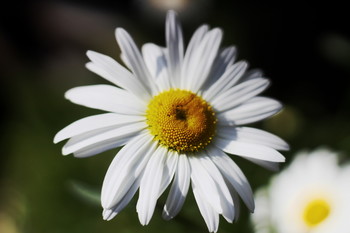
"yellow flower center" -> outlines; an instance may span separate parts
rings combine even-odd
[[[153,98],[149,103],[146,113],[147,122],[150,132],[159,143],[171,150],[174,150],[178,152],[196,152],[206,147],[212,140],[215,133],[216,125],[217,119],[216,121],[215,113],[209,104],[199,96],[189,91],[176,89],[171,89],[161,93]]]
[[[322,199],[316,199],[314,200],[313,200],[307,204],[304,210],[303,217],[304,221],[308,227],[313,227],[319,224],[325,220],[329,215],[331,210],[330,206],[328,202]]]

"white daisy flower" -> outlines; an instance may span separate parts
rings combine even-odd
[[[57,133],[54,143],[70,138],[61,151],[65,155],[72,153],[77,157],[88,157],[109,149],[124,146],[115,157],[108,170],[103,183],[101,197],[104,219],[109,220],[115,216],[127,205],[138,189],[139,195],[136,209],[142,225],[148,224],[153,214],[158,197],[172,184],[163,211],[164,219],[171,219],[180,211],[189,189],[190,183],[200,211],[210,231],[217,232],[220,214],[231,223],[238,215],[238,195],[252,212],[255,208],[251,187],[240,169],[227,154],[236,155],[268,168],[275,169],[278,163],[286,159],[276,150],[287,150],[288,146],[282,139],[267,132],[241,125],[255,122],[273,115],[281,109],[281,104],[273,99],[256,96],[267,88],[269,81],[261,76],[259,71],[247,71],[247,63],[243,61],[235,62],[236,51],[234,47],[220,49],[222,32],[219,28],[210,29],[206,24],[196,30],[185,52],[181,27],[174,11],[169,11],[166,22],[166,48],[150,43],[143,45],[141,54],[128,32],[120,28],[116,28],[116,37],[122,52],[122,58],[129,70],[122,66],[110,57],[91,51],[86,52],[91,61],[87,64],[87,68],[116,85],[95,85],[74,88],[66,92],[65,97],[74,103],[109,112],[78,120]]]
[[[337,155],[329,150],[323,149],[319,149],[309,153],[299,153],[291,165],[272,180],[268,188],[258,190],[256,194],[256,212],[251,216],[253,224],[257,233],[268,233],[272,232],[283,233],[344,233],[349,232],[350,223],[348,219],[350,215],[350,166],[342,168],[338,166]]]

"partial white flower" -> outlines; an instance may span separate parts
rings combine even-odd
[[[341,167],[338,165],[337,154],[326,149],[319,149],[310,153],[304,152],[298,154],[292,164],[277,176],[272,179],[271,183],[268,187],[258,190],[256,194],[256,208],[255,212],[251,217],[256,233],[268,233],[272,232],[281,233],[345,233],[349,232],[350,222],[349,223],[350,209],[350,166]]]
[[[282,139],[267,132],[241,125],[255,122],[274,115],[281,109],[281,104],[273,99],[257,96],[267,88],[269,81],[257,70],[247,71],[247,63],[243,61],[235,62],[236,52],[235,47],[220,48],[223,32],[218,28],[210,29],[206,24],[197,29],[185,51],[181,27],[174,11],[169,11],[166,23],[166,48],[151,43],[143,45],[141,53],[128,33],[119,27],[116,31],[116,37],[122,52],[122,58],[128,69],[122,66],[110,57],[91,51],[86,52],[91,61],[86,67],[115,85],[96,85],[73,88],[66,93],[65,97],[74,103],[108,112],[103,114],[87,117],[73,123],[62,130],[55,136],[54,143],[69,139],[63,148],[63,155],[72,153],[77,157],[88,157],[109,149],[124,146],[115,157],[108,170],[103,183],[101,198],[104,219],[109,220],[116,216],[129,202],[138,190],[139,198],[136,207],[141,224],[148,224],[153,214],[158,197],[172,184],[163,211],[163,218],[170,219],[177,215],[183,204],[191,184],[199,209],[210,231],[217,232],[220,214],[231,223],[238,215],[237,193],[250,210],[254,211],[254,202],[251,187],[240,169],[227,154],[243,157],[255,163],[268,168],[275,169],[277,163],[284,162],[285,158],[276,150],[287,150],[288,146]]]

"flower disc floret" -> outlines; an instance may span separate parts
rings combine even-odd
[[[179,152],[196,152],[206,147],[213,139],[215,132],[217,120],[215,116],[215,113],[210,105],[203,99],[199,96],[187,90],[172,89],[161,93],[153,98],[148,105],[146,116],[150,132],[159,143],[171,150]]]

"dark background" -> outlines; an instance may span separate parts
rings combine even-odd
[[[171,222],[162,221],[160,211],[156,211],[149,226],[143,227],[138,223],[135,207],[136,199],[118,216],[110,222],[103,221],[98,200],[98,193],[106,170],[117,150],[113,150],[87,159],[77,159],[70,156],[62,158],[60,150],[63,144],[55,145],[51,141],[56,132],[72,121],[97,112],[69,103],[63,96],[65,91],[72,87],[104,82],[105,81],[85,69],[84,65],[88,60],[85,54],[87,50],[94,50],[111,56],[118,60],[120,51],[114,39],[114,28],[123,27],[131,34],[139,46],[151,41],[164,46],[164,12],[148,5],[143,0],[125,1],[11,1],[0,8],[0,101],[2,109],[1,119],[0,192],[0,232],[8,233],[17,232],[64,232],[68,233],[83,232],[206,232],[206,227],[190,194],[180,215]],[[256,125],[282,137],[290,143],[291,151],[285,153],[288,165],[298,150],[326,147],[341,153],[341,162],[348,162],[350,153],[350,85],[350,33],[348,8],[336,1],[315,4],[293,1],[276,4],[272,2],[193,0],[185,9],[179,10],[186,42],[197,27],[204,23],[224,29],[223,46],[237,45],[240,59],[248,60],[252,68],[261,68],[272,83],[265,95],[278,99],[286,106],[280,114]],[[274,173],[235,157],[249,179],[254,190],[265,185]],[[221,220],[219,232],[252,232],[248,212],[243,206],[241,219],[233,225]]]

